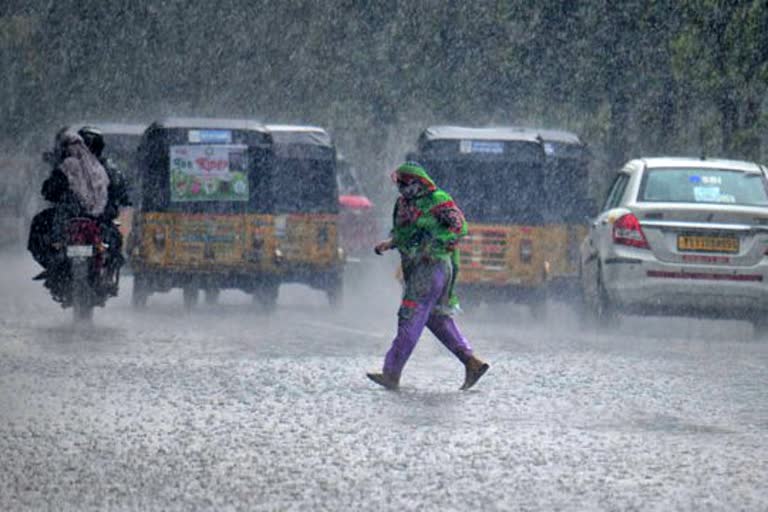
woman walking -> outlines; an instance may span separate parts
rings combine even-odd
[[[398,326],[397,333],[385,358],[382,373],[367,373],[370,379],[387,389],[394,390],[398,388],[402,370],[416,345],[425,326],[465,365],[465,380],[460,389],[466,390],[472,387],[489,368],[488,364],[476,357],[468,341],[461,333],[452,316],[458,309],[458,300],[453,290],[459,266],[458,240],[467,233],[466,221],[463,214],[448,193],[439,189],[423,167],[416,162],[405,162],[392,174],[400,193],[394,207],[392,237],[376,244],[375,251],[378,255],[390,249],[397,249],[400,254],[405,287],[402,302],[398,312]]]

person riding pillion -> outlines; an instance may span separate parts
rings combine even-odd
[[[469,342],[462,334],[453,318],[460,306],[454,287],[459,267],[459,252],[457,246],[460,239],[467,234],[467,224],[462,212],[448,193],[440,189],[419,163],[407,162],[398,167],[392,176],[398,187],[400,194],[395,204],[391,237],[377,244],[374,251],[379,254],[394,248],[400,252],[404,286],[403,298],[398,313],[398,331],[385,358],[382,373],[367,373],[370,379],[388,389],[398,389],[402,371],[426,326],[465,366],[465,378],[461,390],[471,389],[490,366],[475,356]]]
[[[109,179],[109,184],[107,192],[107,203],[100,217],[100,221],[104,230],[104,238],[109,247],[112,263],[119,268],[123,263],[122,249],[123,243],[122,236],[115,222],[119,216],[121,207],[131,206],[128,182],[120,169],[116,167],[112,161],[103,155],[105,144],[102,132],[97,128],[90,126],[84,126],[78,132],[91,153],[96,157],[104,168]]]

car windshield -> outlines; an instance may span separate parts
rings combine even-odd
[[[734,170],[698,168],[657,168],[645,172],[638,199],[642,202],[717,203],[750,206],[768,206],[768,190],[763,174]]]

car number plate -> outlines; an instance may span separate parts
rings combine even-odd
[[[679,234],[677,244],[679,251],[710,252],[737,253],[739,250],[739,241],[737,237],[716,236],[680,235]]]
[[[89,257],[93,255],[93,247],[89,245],[73,245],[66,247],[66,253],[68,257]]]

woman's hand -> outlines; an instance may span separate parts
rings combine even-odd
[[[388,239],[378,243],[374,248],[374,252],[378,255],[382,255],[386,251],[393,249],[393,243],[392,239]]]

